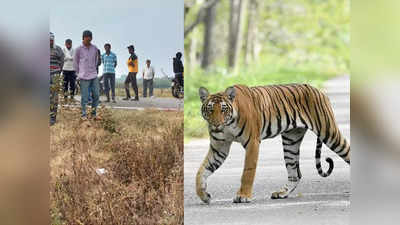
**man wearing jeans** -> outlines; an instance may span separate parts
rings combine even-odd
[[[142,74],[143,80],[143,97],[147,97],[147,88],[149,88],[149,95],[152,99],[153,95],[153,82],[154,76],[155,74],[154,69],[151,65],[150,67],[151,62],[150,59],[147,59],[146,61],[146,65],[143,70]]]
[[[115,98],[115,68],[117,65],[117,56],[112,52],[111,51],[111,45],[108,43],[104,44],[105,52],[101,57],[101,60],[103,64],[103,78],[105,90],[105,93],[107,98],[107,102],[110,102],[110,85],[111,87],[112,99],[113,103],[116,103]]]
[[[81,94],[81,103],[82,119],[87,119],[86,106],[88,101],[89,93],[89,89],[91,89],[93,95],[91,116],[96,119],[96,109],[98,105],[99,101],[99,82],[97,76],[97,68],[99,57],[98,49],[95,45],[91,44],[92,39],[92,35],[91,31],[87,30],[82,34],[83,40],[82,45],[75,50],[74,65],[75,70],[80,80]]]

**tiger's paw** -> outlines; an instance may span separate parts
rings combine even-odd
[[[284,199],[288,197],[289,193],[286,191],[279,191],[277,192],[273,192],[271,196],[271,199]]]
[[[247,197],[244,197],[239,195],[237,196],[233,199],[233,203],[250,203],[251,201],[251,199]]]
[[[210,204],[211,196],[209,193],[205,192],[200,196],[200,198],[204,203],[209,204]]]

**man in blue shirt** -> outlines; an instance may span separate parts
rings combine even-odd
[[[108,42],[104,45],[105,53],[101,55],[101,60],[103,64],[103,76],[105,88],[105,93],[107,98],[107,102],[110,102],[110,87],[111,85],[112,99],[113,103],[116,103],[115,96],[115,68],[117,65],[117,56],[112,52],[111,51],[111,46]]]

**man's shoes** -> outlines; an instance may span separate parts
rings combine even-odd
[[[137,98],[133,98],[135,99],[131,99],[131,101],[139,101],[139,99]]]
[[[125,98],[121,99],[127,101],[131,100],[132,99],[127,97]]]
[[[115,99],[112,100],[113,103],[117,103]]]
[[[82,115],[81,117],[81,121],[87,121],[88,119],[86,115]]]

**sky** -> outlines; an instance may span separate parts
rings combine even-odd
[[[173,76],[172,65],[172,59],[178,51],[183,52],[184,45],[183,28],[184,24],[183,9],[183,0],[128,0],[108,1],[104,0],[88,1],[81,1],[73,0],[69,1],[58,1],[53,3],[53,7],[50,8],[50,31],[55,34],[55,43],[61,47],[65,46],[65,39],[70,38],[73,43],[73,49],[82,44],[82,32],[87,29],[93,32],[93,37],[92,44],[96,45],[104,54],[104,43],[111,43],[111,51],[115,53],[118,59],[116,71],[116,77],[129,73],[126,62],[129,56],[127,46],[133,44],[139,60],[139,71],[141,72],[145,64],[146,59],[150,59],[156,71],[156,77],[164,77],[160,69],[162,68],[169,77]],[[102,65],[99,72],[102,73]]]

